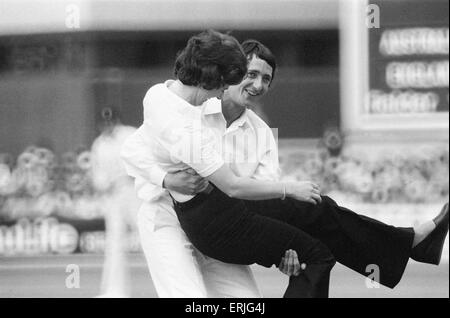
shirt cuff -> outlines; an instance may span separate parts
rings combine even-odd
[[[167,174],[168,173],[159,167],[154,167],[151,171],[149,176],[152,183],[161,187],[163,187],[163,182]]]
[[[200,176],[204,178],[208,177],[221,168],[225,163],[222,159],[221,159],[217,161],[217,162],[202,170],[196,172],[200,175]]]

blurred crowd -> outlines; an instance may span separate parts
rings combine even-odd
[[[102,203],[105,194],[93,187],[92,176],[91,151],[87,149],[81,149],[58,156],[49,149],[31,146],[26,149],[16,158],[9,154],[0,154],[0,218],[5,220],[17,219],[21,217],[34,217],[54,215],[69,217],[90,219],[103,216]]]
[[[344,153],[333,157],[326,149],[307,152],[298,151],[284,156],[281,151],[280,156],[283,175],[285,179],[292,178],[299,180],[313,180],[321,185],[324,193],[334,191],[343,192],[350,201],[373,203],[433,203],[440,200],[446,200],[449,194],[449,153],[447,148],[428,148],[419,153],[401,155],[388,153],[377,156],[376,160],[361,153]]]

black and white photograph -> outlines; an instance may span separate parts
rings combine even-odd
[[[126,298],[179,299],[181,313],[265,315],[270,309],[269,299],[294,298],[449,298],[449,0],[0,0],[0,298]]]

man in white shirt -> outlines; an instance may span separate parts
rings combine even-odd
[[[167,173],[157,163],[157,150],[149,147],[140,136],[139,130],[124,143],[122,154],[128,174],[135,178],[135,183],[139,198],[143,201],[138,217],[138,224],[141,240],[155,287],[160,297],[261,297],[250,267],[241,265],[227,264],[203,255],[188,240],[178,221],[167,188],[186,195],[198,193],[207,188],[208,182],[199,176],[191,169],[179,172]],[[268,91],[276,66],[274,57],[267,48],[257,41],[245,41],[242,46],[249,59],[248,73],[239,85],[231,86],[225,93],[222,100],[210,99],[201,107],[201,123],[210,127],[222,148],[218,151],[238,176],[250,176],[259,180],[277,180],[279,176],[279,168],[277,144],[271,130],[263,120],[246,107],[250,106]],[[298,275],[300,267],[295,251],[286,251],[286,255],[280,262],[280,270],[287,275]],[[144,113],[144,119],[149,115]]]
[[[101,283],[101,292],[100,297],[131,297],[130,278],[126,257],[127,227],[135,225],[136,213],[139,206],[139,201],[133,188],[132,180],[126,173],[120,158],[120,153],[123,142],[136,131],[135,127],[128,126],[121,124],[118,114],[110,108],[105,108],[102,112],[104,123],[101,134],[94,141],[91,148],[91,172],[93,185],[98,192],[102,194],[104,201],[106,235],[105,242],[105,257]]]

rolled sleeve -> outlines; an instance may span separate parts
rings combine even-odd
[[[181,128],[167,130],[163,133],[158,135],[158,140],[170,153],[171,158],[173,162],[181,161],[191,167],[202,177],[208,177],[224,165],[224,161],[215,147],[216,140],[212,133],[207,129],[202,129],[202,125],[193,125],[189,124]]]
[[[135,178],[142,178],[152,184],[163,188],[163,182],[167,172],[159,166],[151,151],[140,138],[139,134],[135,133],[124,142],[121,151],[121,157],[124,163],[125,168],[128,175]]]

